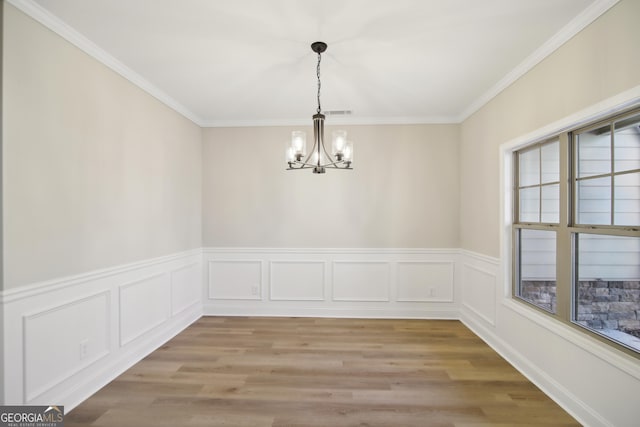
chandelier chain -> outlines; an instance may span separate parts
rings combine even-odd
[[[317,73],[318,84],[317,95],[317,103],[318,101],[317,113],[320,114],[321,112],[320,89],[321,90],[320,69],[321,58],[321,54],[322,53],[318,52]]]

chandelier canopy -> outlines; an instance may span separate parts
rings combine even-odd
[[[353,143],[347,140],[347,132],[343,130],[336,130],[332,132],[332,138],[331,155],[324,145],[324,124],[325,116],[322,112],[320,98],[321,83],[320,74],[321,54],[327,50],[327,44],[323,42],[315,42],[310,45],[312,50],[317,53],[317,105],[316,114],[312,115],[314,138],[312,150],[307,155],[306,142],[306,133],[302,131],[292,131],[291,145],[287,150],[287,156],[288,170],[311,169],[318,174],[325,173],[327,168],[340,169],[352,169],[351,165],[353,160]]]

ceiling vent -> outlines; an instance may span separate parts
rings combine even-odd
[[[328,110],[330,111],[325,111],[322,113],[328,116],[343,116],[350,115],[352,114],[352,110]]]

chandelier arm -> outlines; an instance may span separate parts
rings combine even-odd
[[[339,160],[341,161],[332,161],[323,165],[321,165],[319,166],[326,167],[340,169],[346,168],[346,166],[341,166],[339,166],[344,164],[346,165],[346,162],[343,160]]]
[[[335,164],[336,162],[336,160],[334,160],[333,156],[328,153],[326,148],[324,144],[324,141],[322,141],[322,148],[325,154],[332,164]]]
[[[344,160],[337,161],[324,164],[320,164],[320,165],[312,163],[308,163],[304,161],[294,161],[288,162],[289,164],[288,170],[303,169],[313,168],[318,167],[322,167],[338,169],[354,169],[350,165],[351,162],[348,162]],[[339,166],[343,164],[345,166]],[[298,165],[297,167],[294,165]]]
[[[290,170],[305,169],[314,168],[318,166],[314,164],[305,163],[300,161],[294,161],[293,163],[292,161],[288,169]],[[293,166],[296,165],[300,165],[296,167]]]
[[[350,162],[342,160],[323,164],[309,163],[302,161],[295,161],[289,162],[289,167],[286,169],[288,170],[307,169],[319,167],[323,168],[344,169],[350,170],[354,169],[350,166]]]
[[[308,169],[312,169],[317,167],[317,165],[313,164],[306,163],[299,161],[294,161],[289,163],[287,168],[284,170],[293,170]]]
[[[316,149],[317,142],[314,139],[314,144],[312,148],[309,152],[309,153],[304,160],[304,164],[310,164],[309,161],[312,157]]]

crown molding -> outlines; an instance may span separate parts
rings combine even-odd
[[[32,0],[6,0],[12,5],[83,51],[166,105],[201,127],[203,120],[183,105],[131,69],[64,22]]]
[[[597,19],[612,7],[620,1],[618,0],[597,0],[567,24],[506,75],[497,83],[468,106],[460,115],[457,119],[458,124],[464,121],[498,95],[504,90],[528,72],[585,28]]]
[[[340,248],[308,247],[304,248],[286,247],[227,247],[211,246],[202,248],[203,254],[243,254],[247,255],[260,254],[320,254],[375,255],[450,255],[455,256],[460,253],[460,249],[456,248],[351,248]]]
[[[355,116],[343,117],[335,117],[327,116],[326,121],[326,125],[399,125],[426,124],[455,124],[459,123],[457,116],[392,117],[359,117]],[[200,125],[205,128],[228,127],[266,127],[289,126],[309,126],[311,123],[311,113],[308,118],[290,119],[267,119],[239,120],[221,120],[205,121]]]

